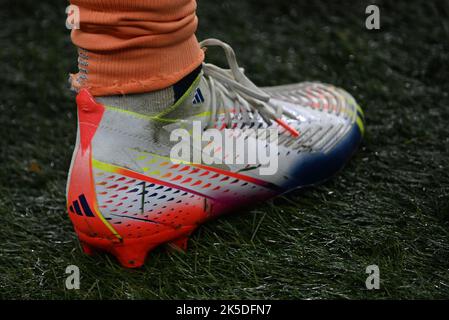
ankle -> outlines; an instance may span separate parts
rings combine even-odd
[[[146,115],[150,116],[158,114],[168,107],[174,104],[184,95],[201,72],[202,67],[201,65],[179,81],[173,85],[164,89],[145,93],[118,95],[96,97],[96,101],[106,106],[118,108],[124,110]]]

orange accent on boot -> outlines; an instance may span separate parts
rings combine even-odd
[[[147,254],[161,244],[168,242],[174,239],[186,238],[189,235],[195,230],[196,226],[184,226],[179,228],[167,228],[159,233],[150,234],[149,236],[138,238],[124,238],[121,243],[114,243],[107,239],[91,237],[83,233],[78,232],[79,238],[81,242],[89,245],[89,248],[93,248],[105,251],[115,256],[122,266],[128,268],[138,268],[144,265]]]
[[[128,223],[122,223],[112,226],[102,215],[98,207],[102,203],[98,203],[94,182],[95,182],[92,161],[92,141],[104,114],[105,109],[103,105],[96,103],[93,97],[87,90],[83,89],[77,97],[79,128],[79,144],[76,151],[70,177],[68,195],[68,204],[69,214],[81,243],[84,253],[91,255],[96,250],[102,250],[113,254],[124,267],[135,268],[142,266],[149,251],[161,244],[169,242],[181,249],[185,249],[188,237],[193,232],[197,225],[203,222],[209,217],[203,205],[205,198],[198,195],[191,199],[188,207],[182,207],[185,213],[177,215],[172,213],[177,209],[181,209],[181,204],[175,204],[160,215],[160,221],[150,219],[130,219]],[[128,177],[124,171],[123,175]]]
[[[287,123],[281,119],[276,119],[276,122],[285,129],[293,136],[295,137],[299,137],[299,135],[300,135],[298,131]]]
[[[77,96],[76,100],[78,107],[78,116],[80,135],[80,139],[82,150],[84,151],[90,148],[91,142],[101,120],[104,112],[104,106],[96,102],[93,97],[88,90],[82,89]]]
[[[121,241],[121,238],[112,226],[111,227],[98,210],[92,173],[92,165],[91,161],[92,151],[91,143],[103,115],[104,111],[104,107],[100,104],[96,103],[91,94],[86,90],[82,90],[77,97],[79,132],[80,145],[76,147],[74,161],[72,165],[68,189],[67,203],[69,215],[78,233],[83,233],[92,237],[99,237],[107,239],[114,242]]]

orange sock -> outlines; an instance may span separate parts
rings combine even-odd
[[[79,47],[79,72],[71,76],[72,87],[76,89],[87,88],[94,96],[139,93],[158,90],[171,86],[197,68],[203,61],[204,55],[194,34],[198,23],[195,0],[153,0],[149,1],[135,0],[71,0],[72,4],[78,6],[80,10],[80,30],[72,30],[72,42]]]

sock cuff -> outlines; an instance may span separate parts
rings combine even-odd
[[[163,89],[175,84],[197,68],[203,61],[204,55],[194,34],[198,25],[198,19],[196,15],[196,0],[115,1],[107,0],[71,0],[71,4],[79,6],[80,12],[80,29],[73,30],[71,34],[73,43],[79,48],[78,73],[71,75],[72,87],[76,90],[86,88],[95,96],[141,93]]]
[[[204,52],[200,49],[197,38],[193,36],[188,40],[168,48],[158,49],[146,48],[132,49],[119,53],[94,53],[84,49],[80,49],[79,60],[79,73],[70,76],[72,87],[77,91],[82,88],[86,88],[95,96],[132,94],[160,90],[173,85],[198,68],[204,60]]]
[[[172,86],[164,89],[138,94],[115,95],[96,97],[96,101],[106,106],[114,107],[122,110],[129,111],[149,116],[152,116],[161,113],[163,110],[172,105],[182,97],[192,84],[201,72],[202,67],[201,65],[193,71]]]

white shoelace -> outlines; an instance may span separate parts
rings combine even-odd
[[[249,125],[251,122],[250,112],[253,115],[253,119],[257,119],[257,114],[270,126],[273,120],[285,129],[292,135],[296,137],[300,134],[282,119],[282,114],[294,120],[295,116],[286,110],[280,105],[276,107],[270,104],[270,96],[258,87],[249,79],[245,75],[243,69],[240,68],[237,62],[235,53],[231,46],[217,39],[208,39],[201,42],[200,47],[205,48],[215,46],[221,47],[224,50],[230,70],[223,69],[208,63],[203,63],[204,78],[208,81],[211,97],[211,115],[208,127],[213,127],[217,119],[217,111],[221,107],[224,111],[227,127],[230,127],[232,123],[231,114],[235,108],[235,114],[241,114],[243,122]],[[235,103],[233,107],[223,103],[225,95]]]

